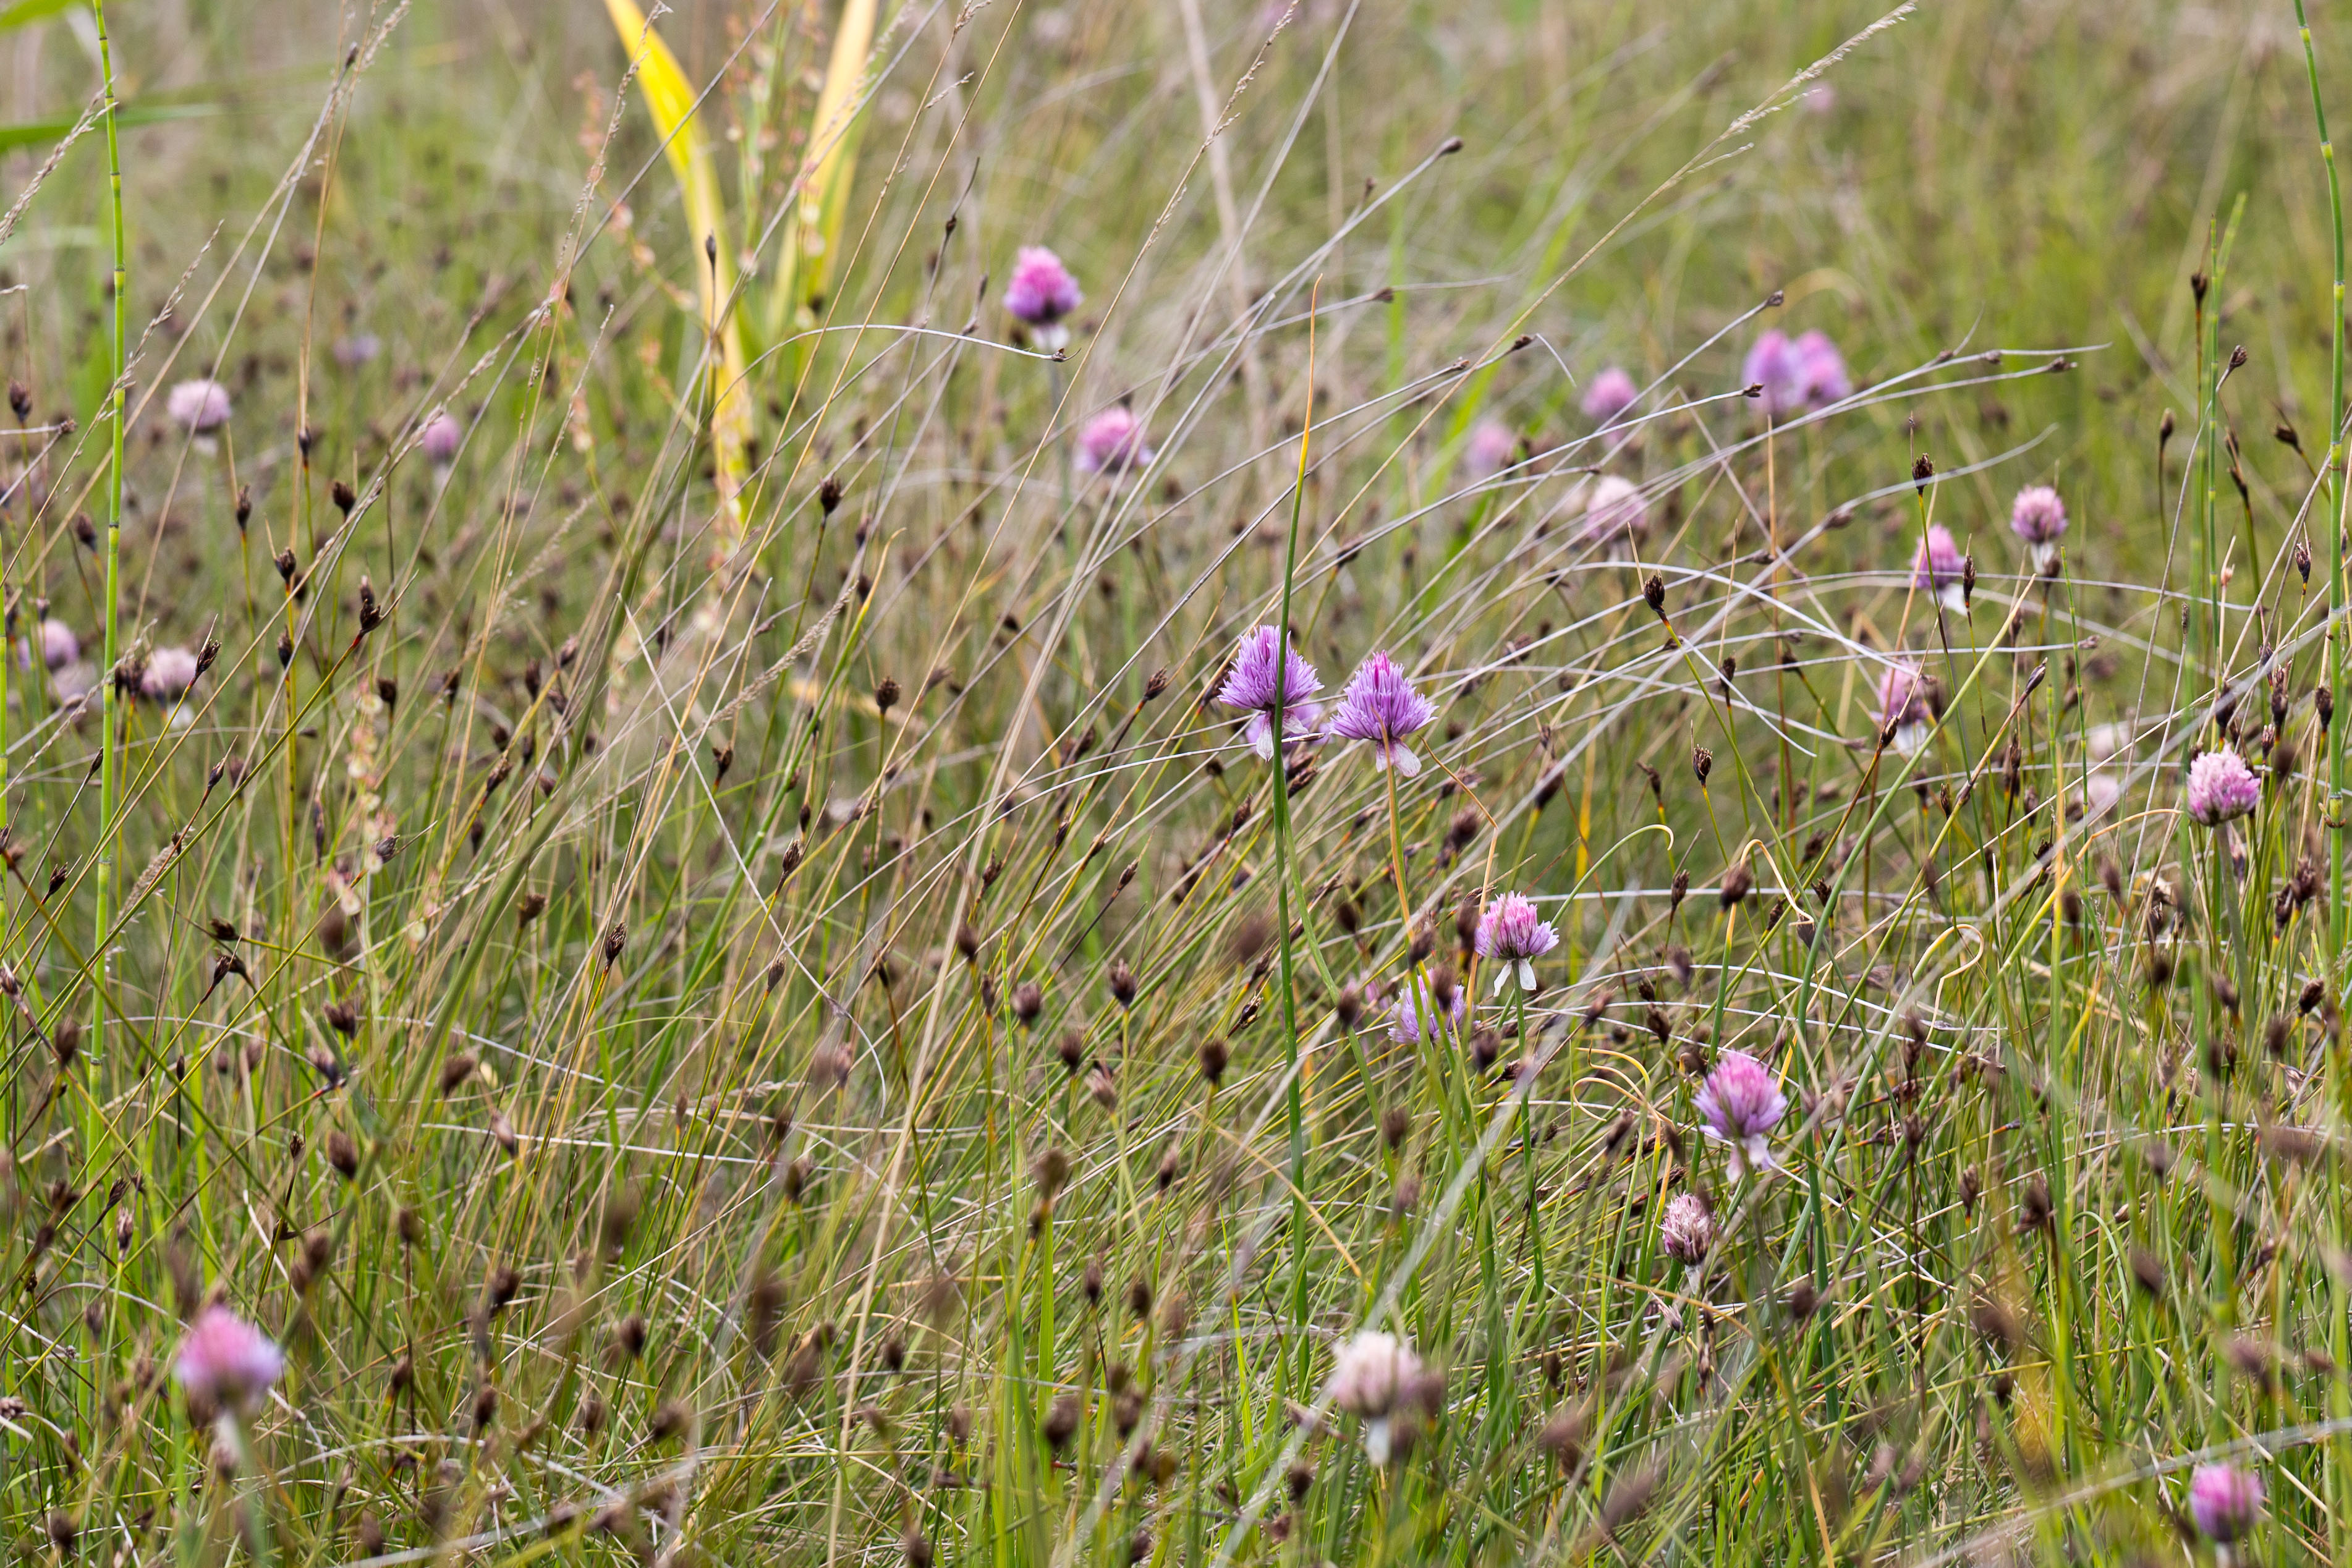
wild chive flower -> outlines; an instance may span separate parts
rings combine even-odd
[[[1280,709],[1286,745],[1311,737],[1322,717],[1323,705],[1315,699],[1323,686],[1318,674],[1275,626],[1255,627],[1240,640],[1230,673],[1216,699],[1229,707],[1249,712],[1252,716],[1244,728],[1244,741],[1262,758],[1271,760],[1274,755],[1272,716]]]
[[[1053,250],[1043,246],[1024,246],[1019,249],[1003,300],[1006,310],[1027,328],[1032,340],[1049,352],[1060,350],[1068,342],[1068,330],[1059,323],[1063,318],[1077,310],[1084,298],[1074,277]]]
[[[355,370],[373,361],[381,351],[381,339],[374,334],[362,332],[340,339],[333,344],[331,352],[339,366],[347,371]]]
[[[1391,1417],[1423,1377],[1423,1363],[1412,1349],[1390,1333],[1363,1330],[1337,1349],[1328,1391],[1333,1406],[1367,1422],[1364,1437],[1368,1458],[1376,1466],[1386,1465],[1391,1453]]]
[[[1150,464],[1154,454],[1144,443],[1141,423],[1124,405],[1115,405],[1096,415],[1079,432],[1077,465],[1082,472],[1116,475]]]
[[[1695,1100],[1706,1138],[1728,1145],[1730,1178],[1737,1182],[1748,1166],[1769,1170],[1775,1163],[1767,1140],[1787,1112],[1787,1101],[1763,1063],[1744,1051],[1724,1051]]]
[[[2219,750],[2200,754],[2190,765],[2187,781],[2188,810],[2193,821],[2210,828],[2252,811],[2260,800],[2260,782],[2239,754],[2226,746]]]
[[[173,1374],[194,1403],[226,1411],[249,1410],[284,1373],[283,1353],[266,1334],[217,1303],[202,1310],[182,1341]]]
[[[429,464],[436,469],[445,469],[453,464],[462,443],[464,431],[459,422],[445,409],[439,409],[427,418],[418,432],[417,446]]]
[[[1630,409],[1639,397],[1639,389],[1631,374],[1620,367],[1611,366],[1599,372],[1588,386],[1580,403],[1582,413],[1603,426],[1613,424]]]
[[[34,637],[19,646],[17,662],[20,668],[30,669],[37,646],[44,666],[52,673],[71,664],[81,655],[77,634],[63,622],[49,617],[40,622]]]
[[[2068,517],[2062,499],[2055,489],[2042,485],[2021,489],[2013,500],[2011,522],[2013,532],[2032,548],[2037,571],[2046,574],[2054,571],[2058,559],[2058,540],[2068,528]]]
[[[1767,414],[1778,422],[1809,410],[1821,410],[1852,394],[1852,383],[1841,355],[1826,335],[1815,329],[1793,340],[1777,329],[1764,333],[1752,347],[1742,369],[1745,384],[1761,386],[1760,400]]]
[[[1714,1236],[1713,1218],[1704,1199],[1693,1193],[1679,1194],[1666,1205],[1659,1224],[1659,1246],[1667,1256],[1688,1266],[1702,1262],[1710,1249]]]
[[[1553,926],[1540,920],[1535,904],[1524,895],[1507,892],[1490,902],[1477,922],[1475,939],[1475,953],[1498,964],[1496,988],[1500,990],[1515,972],[1522,988],[1532,993],[1537,988],[1532,960],[1556,947],[1559,939]]]
[[[1881,735],[1891,735],[1888,741],[1898,755],[1915,755],[1927,742],[1933,716],[1926,677],[1917,667],[1906,662],[1890,664],[1880,676],[1877,690],[1877,717]]]
[[[1402,1045],[1419,1045],[1425,1032],[1433,1031],[1442,1022],[1458,1030],[1466,1018],[1467,994],[1457,988],[1453,994],[1450,1005],[1442,1010],[1425,985],[1410,984],[1393,1004],[1389,1032],[1392,1040]],[[1424,1031],[1424,1023],[1430,1026],[1430,1031]]]
[[[1956,612],[1966,611],[1966,560],[1950,531],[1942,525],[1931,525],[1915,552],[1912,568],[1914,588],[1931,593],[1944,609]]]
[[[1512,465],[1518,452],[1519,438],[1507,427],[1496,421],[1486,420],[1476,424],[1470,433],[1464,452],[1463,464],[1465,472],[1474,481],[1485,481]]]
[[[232,412],[229,391],[219,382],[207,379],[195,379],[177,383],[167,395],[166,409],[170,417],[194,435],[205,436],[227,423]]]
[[[1378,769],[1393,765],[1403,778],[1416,777],[1422,766],[1417,755],[1402,741],[1433,722],[1436,715],[1435,705],[1414,691],[1406,676],[1383,652],[1370,653],[1351,678],[1331,718],[1328,732],[1343,738],[1370,743]]]
[[[2190,1509],[2199,1530],[2210,1540],[2222,1544],[2232,1542],[2250,1532],[2262,1512],[2264,1500],[2264,1486],[2258,1473],[2224,1464],[2204,1464],[2194,1469],[2189,1488]]]
[[[199,656],[184,647],[169,646],[157,649],[150,655],[141,679],[141,693],[151,700],[166,704],[177,701],[194,685],[199,674]]]
[[[1594,479],[1586,494],[1580,537],[1587,544],[1598,545],[1645,533],[1648,520],[1646,504],[1637,485],[1617,475],[1602,475]]]

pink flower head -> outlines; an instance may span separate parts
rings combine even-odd
[[[1535,903],[1520,894],[1506,893],[1488,903],[1475,927],[1475,946],[1477,955],[1498,963],[1497,990],[1515,974],[1524,990],[1537,989],[1532,960],[1557,946],[1558,936],[1552,925],[1540,920]]]
[[[1261,758],[1271,761],[1274,754],[1272,716],[1279,710],[1286,745],[1308,739],[1315,732],[1323,714],[1323,705],[1315,699],[1323,687],[1318,674],[1276,627],[1264,624],[1241,638],[1230,673],[1216,696],[1221,704],[1253,715],[1244,728],[1244,742]]]
[[[2189,1487],[2189,1507],[2199,1530],[2211,1541],[2222,1543],[2232,1542],[2250,1532],[2262,1513],[2264,1499],[2264,1486],[2258,1473],[2224,1464],[2203,1464],[2193,1470]]]
[[[78,636],[64,622],[51,618],[43,620],[37,627],[35,640],[29,641],[19,649],[18,666],[30,669],[36,644],[45,668],[54,672],[73,662],[81,655]]]
[[[1836,106],[1836,94],[1832,86],[1822,81],[1801,95],[1801,102],[1808,112],[1821,117],[1831,113]]]
[[[2202,826],[2211,827],[2253,811],[2260,799],[2260,781],[2235,750],[2226,747],[2199,755],[2190,765],[2187,782],[2188,810],[2191,818]]]
[[[2037,570],[2045,573],[2054,570],[2058,559],[2057,541],[2068,528],[2068,517],[2063,503],[2056,490],[2044,485],[2022,488],[2012,502],[2011,529],[2032,549]]]
[[[1942,525],[1931,525],[1914,556],[1912,572],[1914,588],[1931,593],[1944,608],[1957,612],[1966,610],[1966,560],[1949,530]]]
[[[199,660],[196,654],[184,647],[170,646],[155,650],[149,657],[141,682],[141,693],[150,699],[161,703],[173,702],[184,696],[199,676]]]
[[[208,434],[226,423],[231,415],[231,398],[227,388],[210,379],[195,379],[178,383],[168,392],[166,405],[169,417],[194,434]]]
[[[1333,1406],[1366,1420],[1365,1441],[1368,1457],[1375,1466],[1386,1464],[1391,1455],[1391,1415],[1414,1396],[1423,1381],[1423,1364],[1411,1347],[1391,1333],[1363,1330],[1338,1348],[1328,1392]]]
[[[1009,314],[1031,328],[1049,328],[1077,309],[1084,298],[1076,280],[1054,251],[1042,246],[1021,246],[1003,300]]]
[[[1646,504],[1637,485],[1617,475],[1601,475],[1593,481],[1587,495],[1580,535],[1585,543],[1597,545],[1645,533],[1648,520]]]
[[[1096,415],[1079,432],[1077,465],[1083,472],[1116,475],[1150,463],[1154,454],[1144,443],[1141,423],[1125,405],[1115,405]]]
[[[1466,1018],[1467,995],[1458,987],[1453,991],[1450,1005],[1442,1013],[1435,998],[1423,984],[1410,984],[1393,1004],[1390,1030],[1391,1040],[1402,1045],[1419,1045],[1426,1033],[1445,1022],[1457,1030]]]
[[[1908,756],[1924,746],[1933,716],[1929,682],[1916,666],[1907,663],[1889,664],[1880,677],[1877,689],[1877,718],[1881,735],[1887,735],[1896,752]]]
[[[173,1374],[194,1403],[229,1411],[250,1409],[284,1373],[284,1358],[279,1347],[257,1329],[219,1304],[202,1310],[183,1339]]]
[[[1639,398],[1639,389],[1632,375],[1621,367],[1611,366],[1599,372],[1588,385],[1580,404],[1583,413],[1603,426],[1614,424]]]
[[[445,409],[438,409],[425,421],[417,434],[417,446],[430,465],[436,468],[446,468],[453,463],[463,441],[464,430],[459,422]]]
[[[1393,765],[1403,777],[1415,777],[1422,768],[1417,755],[1402,741],[1433,722],[1437,713],[1434,704],[1416,692],[1406,676],[1384,653],[1375,652],[1368,656],[1350,680],[1331,718],[1328,732],[1342,738],[1368,742],[1373,747],[1376,768]]]
[[[1809,408],[1822,409],[1853,395],[1853,383],[1842,356],[1827,335],[1817,329],[1804,332],[1794,343],[1804,401]]]
[[[1792,340],[1777,329],[1765,332],[1750,350],[1743,368],[1744,384],[1760,386],[1764,412],[1777,422],[1810,410],[1820,410],[1852,394],[1852,383],[1841,355],[1825,334],[1814,329]]]
[[[1745,1051],[1724,1051],[1695,1100],[1707,1141],[1728,1144],[1731,1179],[1737,1181],[1749,1164],[1759,1169],[1769,1169],[1774,1163],[1767,1139],[1787,1111],[1787,1101],[1762,1063]]]
[[[1499,473],[1514,462],[1519,448],[1519,438],[1506,426],[1496,421],[1486,420],[1474,426],[1468,436],[1463,457],[1464,467],[1473,479],[1483,481]]]
[[[340,339],[333,344],[331,352],[339,366],[347,371],[358,369],[373,361],[381,351],[381,339],[374,334],[362,332]]]
[[[1668,1257],[1690,1266],[1702,1262],[1709,1250],[1714,1238],[1713,1218],[1705,1200],[1696,1194],[1687,1192],[1678,1195],[1666,1205],[1659,1224],[1659,1246]]]

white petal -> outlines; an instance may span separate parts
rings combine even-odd
[[[1244,727],[1244,737],[1250,749],[1263,760],[1272,760],[1274,754],[1271,723],[1266,715],[1259,714],[1252,717]]]
[[[1366,1425],[1364,1437],[1367,1458],[1375,1468],[1383,1467],[1389,1462],[1391,1453],[1391,1422],[1387,1416],[1373,1418]]]
[[[1409,747],[1400,744],[1392,744],[1391,750],[1394,764],[1401,777],[1409,778],[1416,777],[1422,769],[1422,764],[1416,754]]]
[[[1535,972],[1531,962],[1522,958],[1517,965],[1517,976],[1522,988],[1532,993],[1538,988]]]
[[[1512,977],[1512,967],[1507,962],[1497,964],[1494,991],[1499,996],[1508,984]]]
[[[1938,596],[1939,601],[1945,609],[1956,613],[1966,613],[1968,607],[1967,593],[1960,583],[1951,583],[1944,586]]]

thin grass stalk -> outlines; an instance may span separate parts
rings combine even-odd
[[[2345,599],[2345,520],[2343,509],[2346,246],[2340,181],[2325,116],[2313,37],[2304,0],[2294,0],[2322,161],[2326,172],[2330,203],[2333,274],[2331,297],[2330,383],[2327,455],[2323,477],[2333,529],[2328,574],[2329,622],[2335,626],[2342,621]],[[2344,825],[2337,812],[2346,789],[2345,754],[2340,731],[2331,724],[2327,738],[2329,796],[2327,821],[2332,839],[2330,860],[2331,968],[2341,964],[2347,934],[2343,876]],[[2331,693],[2343,685],[2343,657],[2339,640],[2327,642],[2327,678]]]
[[[90,1046],[94,1060],[100,1055],[105,1027],[110,888],[117,836],[116,817],[118,693],[112,677],[118,658],[121,533],[124,503],[125,404],[124,382],[128,309],[127,268],[115,79],[103,0],[91,0],[103,82],[112,263],[112,335],[110,342],[109,504],[105,549],[102,658],[100,680],[101,701],[100,835],[95,868]]]

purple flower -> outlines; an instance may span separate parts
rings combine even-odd
[[[1702,1262],[1710,1249],[1714,1236],[1713,1218],[1705,1200],[1696,1194],[1686,1192],[1676,1196],[1666,1206],[1659,1223],[1659,1246],[1668,1257],[1690,1266]]]
[[[1730,1145],[1729,1165],[1731,1179],[1738,1180],[1748,1164],[1766,1170],[1774,1165],[1767,1139],[1786,1113],[1787,1101],[1762,1063],[1744,1051],[1724,1051],[1695,1100],[1706,1138]]]
[[[1611,366],[1599,372],[1588,386],[1580,404],[1583,413],[1604,426],[1614,424],[1639,398],[1639,388],[1631,374],[1620,367]]]
[[[1818,116],[1823,116],[1832,112],[1836,105],[1836,92],[1830,84],[1823,82],[1802,93],[1801,101],[1807,111]]]
[[[37,645],[44,667],[54,672],[79,658],[80,649],[77,634],[63,622],[50,618],[42,620],[37,630]],[[29,640],[19,647],[17,663],[20,668],[30,668],[34,655],[34,643]]]
[[[1488,419],[1475,425],[1468,436],[1463,457],[1465,469],[1474,480],[1482,481],[1491,477],[1511,465],[1518,452],[1518,437],[1505,425]]]
[[[1312,737],[1322,716],[1323,705],[1314,699],[1323,687],[1318,674],[1276,627],[1267,624],[1255,629],[1241,638],[1231,671],[1216,696],[1223,705],[1252,714],[1244,730],[1244,742],[1262,758],[1271,760],[1274,755],[1272,715],[1280,710],[1286,745]]]
[[[1880,677],[1877,689],[1877,718],[1881,735],[1890,735],[1890,743],[1898,753],[1907,756],[1916,752],[1926,742],[1933,716],[1929,682],[1917,667],[1905,661],[1889,664]]]
[[[2260,799],[2260,781],[2238,753],[2226,747],[2201,754],[2190,765],[2187,782],[2188,810],[2193,820],[2209,828],[2253,811]]]
[[[194,379],[178,383],[168,392],[166,405],[169,417],[195,435],[208,434],[227,422],[231,413],[231,400],[227,388],[209,379]]]
[[[355,370],[373,361],[381,351],[381,340],[374,334],[362,332],[340,339],[332,345],[331,353],[340,367],[347,371]]]
[[[1814,329],[1793,340],[1777,329],[1765,332],[1750,350],[1742,370],[1746,384],[1762,387],[1760,397],[1766,413],[1778,422],[1809,410],[1822,409],[1852,394],[1852,383],[1841,355],[1825,334]]]
[[[1532,992],[1537,988],[1532,960],[1557,946],[1558,936],[1552,925],[1540,920],[1535,903],[1522,894],[1507,892],[1488,904],[1475,926],[1475,946],[1477,955],[1498,963],[1497,988],[1498,991],[1515,972],[1523,989]]]
[[[1594,480],[1586,497],[1580,537],[1588,544],[1597,545],[1645,533],[1648,520],[1646,504],[1637,485],[1617,475],[1601,475]]]
[[[1434,720],[1436,706],[1414,691],[1406,676],[1384,653],[1373,652],[1353,674],[1332,716],[1328,732],[1343,738],[1371,743],[1377,768],[1385,768],[1392,764],[1402,777],[1415,777],[1421,769],[1420,758],[1402,741]]]
[[[183,1339],[173,1373],[194,1403],[231,1411],[250,1408],[283,1374],[284,1359],[280,1350],[268,1336],[219,1304],[202,1310]]]
[[[1116,475],[1150,463],[1154,454],[1144,443],[1140,421],[1124,405],[1114,405],[1093,417],[1079,432],[1077,465],[1083,472]]]
[[[437,409],[425,422],[417,434],[417,445],[430,465],[436,468],[446,468],[454,462],[463,440],[464,429],[458,421],[445,409]]]
[[[1076,310],[1084,297],[1071,274],[1052,249],[1034,246],[1020,247],[1003,299],[1006,311],[1032,329],[1033,338],[1050,351],[1067,343],[1068,332],[1058,325],[1062,318]]]
[[[1816,410],[1827,407],[1853,394],[1853,383],[1842,356],[1827,335],[1817,329],[1803,333],[1795,343],[1804,399],[1808,406]]]
[[[2011,523],[2013,531],[2032,549],[2037,570],[2046,574],[2054,570],[2058,559],[2057,541],[2069,527],[2065,507],[2054,487],[2039,486],[2021,488],[2013,501]]]
[[[199,656],[184,647],[170,646],[155,650],[149,657],[141,682],[141,694],[161,704],[173,702],[184,696],[195,682],[199,674]]]
[[[2194,1469],[2189,1487],[2190,1510],[2200,1531],[2215,1542],[2229,1543],[2241,1538],[2251,1531],[2262,1512],[2265,1490],[2259,1474],[2223,1464],[2203,1464]]]
[[[1390,1030],[1391,1040],[1402,1045],[1419,1045],[1426,1032],[1432,1032],[1443,1021],[1458,1029],[1466,1017],[1467,997],[1458,987],[1453,992],[1450,1004],[1442,1013],[1434,998],[1421,983],[1408,983],[1405,992],[1397,998],[1392,1009]]]
[[[1944,608],[1958,612],[1966,611],[1966,560],[1949,530],[1941,525],[1931,525],[1915,552],[1912,569],[1914,588],[1932,593]]]
[[[1423,1365],[1412,1348],[1389,1333],[1363,1330],[1337,1349],[1328,1393],[1334,1406],[1364,1419],[1367,1457],[1376,1467],[1387,1464],[1391,1453],[1391,1417],[1398,1406],[1414,1396],[1423,1380]]]

